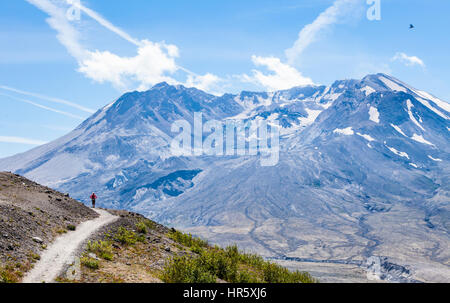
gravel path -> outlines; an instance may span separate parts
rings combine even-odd
[[[69,232],[55,240],[42,255],[40,260],[28,274],[24,277],[23,282],[26,283],[45,283],[53,282],[58,276],[63,269],[65,265],[70,264],[74,262],[77,251],[86,239],[87,239],[100,228],[117,220],[119,217],[115,216],[104,210],[96,209],[95,210],[100,216],[95,219],[81,223],[77,228],[76,231]]]

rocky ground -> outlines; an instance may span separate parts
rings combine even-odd
[[[317,281],[306,272],[290,272],[285,268],[264,260],[259,256],[240,253],[236,247],[222,248],[210,245],[205,241],[158,224],[136,213],[125,211],[98,209],[93,210],[65,194],[60,193],[32,182],[20,176],[9,173],[0,173],[0,282],[25,282],[30,283],[55,282],[104,283],[156,283],[164,281],[170,283],[243,282],[294,283],[313,283]]]
[[[20,280],[24,272],[28,271],[39,258],[43,250],[58,236],[67,232],[80,223],[98,217],[96,213],[78,201],[72,199],[68,196],[33,182],[18,175],[7,173],[0,173],[0,269],[9,268],[8,273],[2,272],[9,279]]]
[[[79,252],[79,256],[90,255],[98,264],[98,268],[90,268],[81,263],[81,275],[73,277],[72,281],[86,283],[110,283],[114,282],[127,283],[161,283],[160,274],[167,260],[174,256],[193,254],[189,249],[177,243],[168,237],[170,229],[166,227],[149,220],[138,214],[126,211],[108,210],[112,214],[120,217],[117,221],[103,228],[88,240]],[[111,260],[106,260],[98,254],[94,256],[89,250],[88,245],[89,241],[94,242],[102,241],[103,243],[108,242],[112,243],[112,256]],[[134,243],[121,243],[120,241],[114,240],[114,236],[118,234],[120,229],[125,229],[132,232],[139,239]],[[60,281],[71,281],[70,277],[63,274]],[[138,228],[139,224],[145,224],[146,228],[145,232]],[[74,273],[69,271],[69,276]]]
[[[15,282],[21,281],[24,275],[40,260],[40,256],[57,237],[74,229],[82,222],[97,218],[98,214],[82,203],[72,199],[69,196],[40,185],[18,175],[4,172],[0,174],[0,281]],[[72,281],[79,282],[159,282],[158,273],[162,270],[166,260],[175,255],[181,255],[192,254],[188,248],[184,248],[172,240],[168,236],[170,229],[146,219],[142,216],[132,212],[109,210],[113,215],[120,217],[117,221],[102,228],[87,240],[77,253],[80,257],[87,252],[88,242],[107,241],[121,229],[125,229],[138,235],[140,240],[132,244],[121,243],[113,240],[113,251],[114,257],[109,261],[95,257],[100,262],[99,270],[93,270],[85,266],[80,266],[81,272],[76,278],[72,277]],[[139,222],[146,222],[146,233],[136,231]],[[59,280],[68,281],[64,271]]]

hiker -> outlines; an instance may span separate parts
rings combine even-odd
[[[92,193],[92,195],[90,197],[92,201],[92,208],[95,208],[95,205],[97,197],[95,193]]]

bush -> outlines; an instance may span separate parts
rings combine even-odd
[[[318,282],[307,273],[303,273],[298,271],[294,272],[291,272],[287,269],[281,266],[271,263],[267,263],[264,267],[264,281],[268,283],[313,283]]]
[[[65,228],[61,227],[62,228],[57,228],[56,231],[56,233],[61,234],[59,235],[67,233],[67,230]]]
[[[28,253],[28,258],[31,259],[32,262],[35,262],[40,260],[41,259],[40,255],[37,254],[31,251],[31,252]]]
[[[144,236],[139,236],[134,232],[123,227],[119,227],[118,231],[116,233],[113,237],[114,240],[122,244],[127,245],[133,245],[140,241],[142,242],[146,239],[142,237]]]
[[[168,283],[215,283],[216,279],[208,270],[201,265],[198,259],[190,259],[185,256],[180,257],[176,257],[170,260],[164,271],[162,275],[162,281]]]
[[[196,247],[197,248],[204,248],[209,246],[207,241],[205,241],[199,238],[194,237],[190,234],[185,234],[181,232],[174,230],[172,230],[169,234],[168,236],[173,240],[178,243],[190,248]]]
[[[95,254],[99,257],[106,260],[111,261],[112,261],[114,256],[112,244],[108,241],[97,241],[93,242],[89,241],[87,246],[87,250]]]
[[[148,228],[144,221],[141,221],[137,223],[136,226],[137,231],[142,234],[147,234],[148,230]]]
[[[76,230],[76,226],[74,225],[68,225],[67,228],[67,230],[71,231],[75,231]]]
[[[96,260],[92,258],[85,256],[80,259],[82,265],[93,270],[95,270],[99,269],[99,264],[98,260]]]
[[[197,245],[195,245],[189,249],[191,250],[191,251],[197,254],[202,254],[204,250],[204,248]]]
[[[20,275],[10,266],[6,266],[4,267],[0,267],[0,283],[18,283],[20,279]]]
[[[175,241],[191,248],[198,256],[189,257],[187,256],[172,258],[166,265],[162,274],[162,281],[169,283],[214,283],[219,279],[232,283],[312,283],[319,282],[306,273],[297,271],[293,272],[279,265],[266,261],[261,257],[257,255],[241,253],[235,244],[224,249],[217,247],[211,247],[204,241],[176,231],[172,231],[169,236]]]

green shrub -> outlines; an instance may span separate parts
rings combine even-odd
[[[29,252],[28,255],[29,259],[33,260],[31,261],[34,262],[35,262],[41,259],[40,255],[37,254],[33,252]]]
[[[142,234],[147,234],[148,230],[148,228],[145,222],[143,221],[141,221],[137,223],[136,226],[137,231]]]
[[[96,260],[87,256],[85,256],[81,258],[80,261],[82,265],[88,268],[95,270],[99,269],[99,264],[98,260]]]
[[[208,247],[208,242],[199,238],[194,237],[190,234],[185,234],[181,232],[174,230],[176,231],[171,231],[169,234],[169,238],[178,243],[190,248],[195,247],[201,248]]]
[[[306,273],[297,271],[293,272],[277,264],[266,261],[258,255],[241,253],[238,249],[236,245],[223,249],[219,247],[210,247],[205,241],[177,231],[172,231],[169,235],[173,240],[190,248],[198,256],[193,256],[173,257],[166,265],[162,274],[162,281],[169,283],[214,283],[219,279],[232,283],[312,283],[319,282]]]
[[[97,241],[93,242],[89,241],[87,246],[87,250],[92,253],[96,254],[99,257],[106,260],[111,261],[112,261],[114,256],[112,244],[108,241]]]
[[[285,268],[279,265],[272,263],[267,263],[264,267],[263,274],[264,272],[264,281],[268,283],[313,283],[318,282],[311,277],[308,273],[300,272],[301,271],[291,272]]]
[[[18,275],[18,272],[14,270],[12,266],[7,266],[3,267],[0,267],[0,283],[18,283],[20,279],[20,275]]]
[[[56,233],[60,234],[64,234],[68,232],[67,231],[65,228],[61,227],[59,228],[58,228],[54,231],[56,231]]]
[[[195,253],[198,254],[202,254],[204,250],[204,248],[197,245],[195,245],[191,247],[190,250]]]
[[[162,281],[168,283],[215,283],[216,279],[205,267],[201,265],[198,259],[190,259],[185,256],[172,258],[163,272],[162,277]]]
[[[142,236],[143,235],[139,236],[134,232],[123,227],[119,227],[118,231],[116,233],[113,237],[114,240],[122,244],[127,245],[133,245],[137,243],[138,241],[142,242],[146,239]]]
[[[75,231],[76,230],[76,226],[74,225],[68,225],[67,228],[67,230],[71,231]]]

